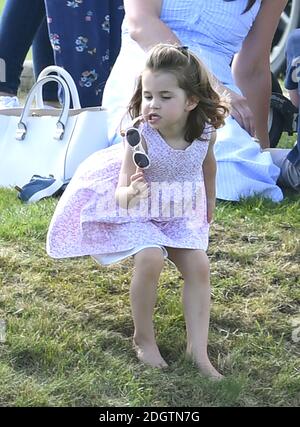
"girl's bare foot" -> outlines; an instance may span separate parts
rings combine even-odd
[[[162,357],[156,344],[143,343],[139,343],[138,344],[136,340],[133,340],[133,345],[137,355],[138,359],[142,362],[152,367],[160,368],[164,368],[168,367],[168,365]]]
[[[222,380],[224,377],[221,373],[216,370],[210,362],[207,364],[197,363],[197,365],[202,374],[209,378],[213,380]]]
[[[221,380],[225,377],[215,369],[208,358],[198,357],[197,358],[193,355],[187,352],[187,357],[193,361],[197,366],[203,375],[213,380]]]

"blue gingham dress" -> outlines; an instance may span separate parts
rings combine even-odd
[[[238,52],[254,21],[261,5],[261,1],[257,0],[248,13],[243,13],[248,0],[225,1],[221,0],[162,0],[161,20],[173,30],[181,42],[195,52],[221,82],[237,92],[241,93],[233,81],[230,65],[233,55]],[[279,173],[279,168],[273,164],[270,154],[261,151],[259,146],[239,124],[230,116],[226,121],[226,125],[217,131],[217,141],[215,145],[215,153],[218,167],[217,176],[217,198],[235,201],[241,198],[255,195],[270,198],[274,201],[279,201],[283,199],[282,191],[276,184]],[[130,36],[128,32],[125,18],[122,29],[122,45],[120,53],[106,85],[104,92],[103,104],[110,110],[109,121],[109,135],[111,144],[118,142],[117,131],[129,100],[133,92],[137,76],[144,66],[146,54]]]

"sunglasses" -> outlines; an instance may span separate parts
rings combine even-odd
[[[132,148],[133,150],[133,160],[136,166],[142,169],[146,169],[149,168],[150,164],[150,160],[143,147],[141,141],[141,135],[138,129],[133,127],[129,128],[125,131],[125,137],[128,143]]]

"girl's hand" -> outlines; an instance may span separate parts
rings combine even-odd
[[[148,196],[148,185],[144,178],[144,175],[143,170],[137,167],[136,169],[136,173],[130,177],[130,181],[131,183],[129,187],[129,192],[132,197],[132,199],[139,200],[137,199],[147,198]]]
[[[211,223],[213,219],[213,215],[215,208],[216,204],[216,200],[214,199],[208,199],[207,202],[207,221],[209,224]]]

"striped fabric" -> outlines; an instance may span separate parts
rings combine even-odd
[[[222,82],[229,83],[233,83],[229,66],[234,54],[240,50],[243,41],[250,29],[260,7],[260,1],[256,1],[255,5],[247,13],[243,14],[245,8],[248,0],[239,0],[228,2],[221,0],[178,0],[164,0],[161,13],[161,18],[176,34],[183,44],[187,45],[199,55],[199,56]]]

